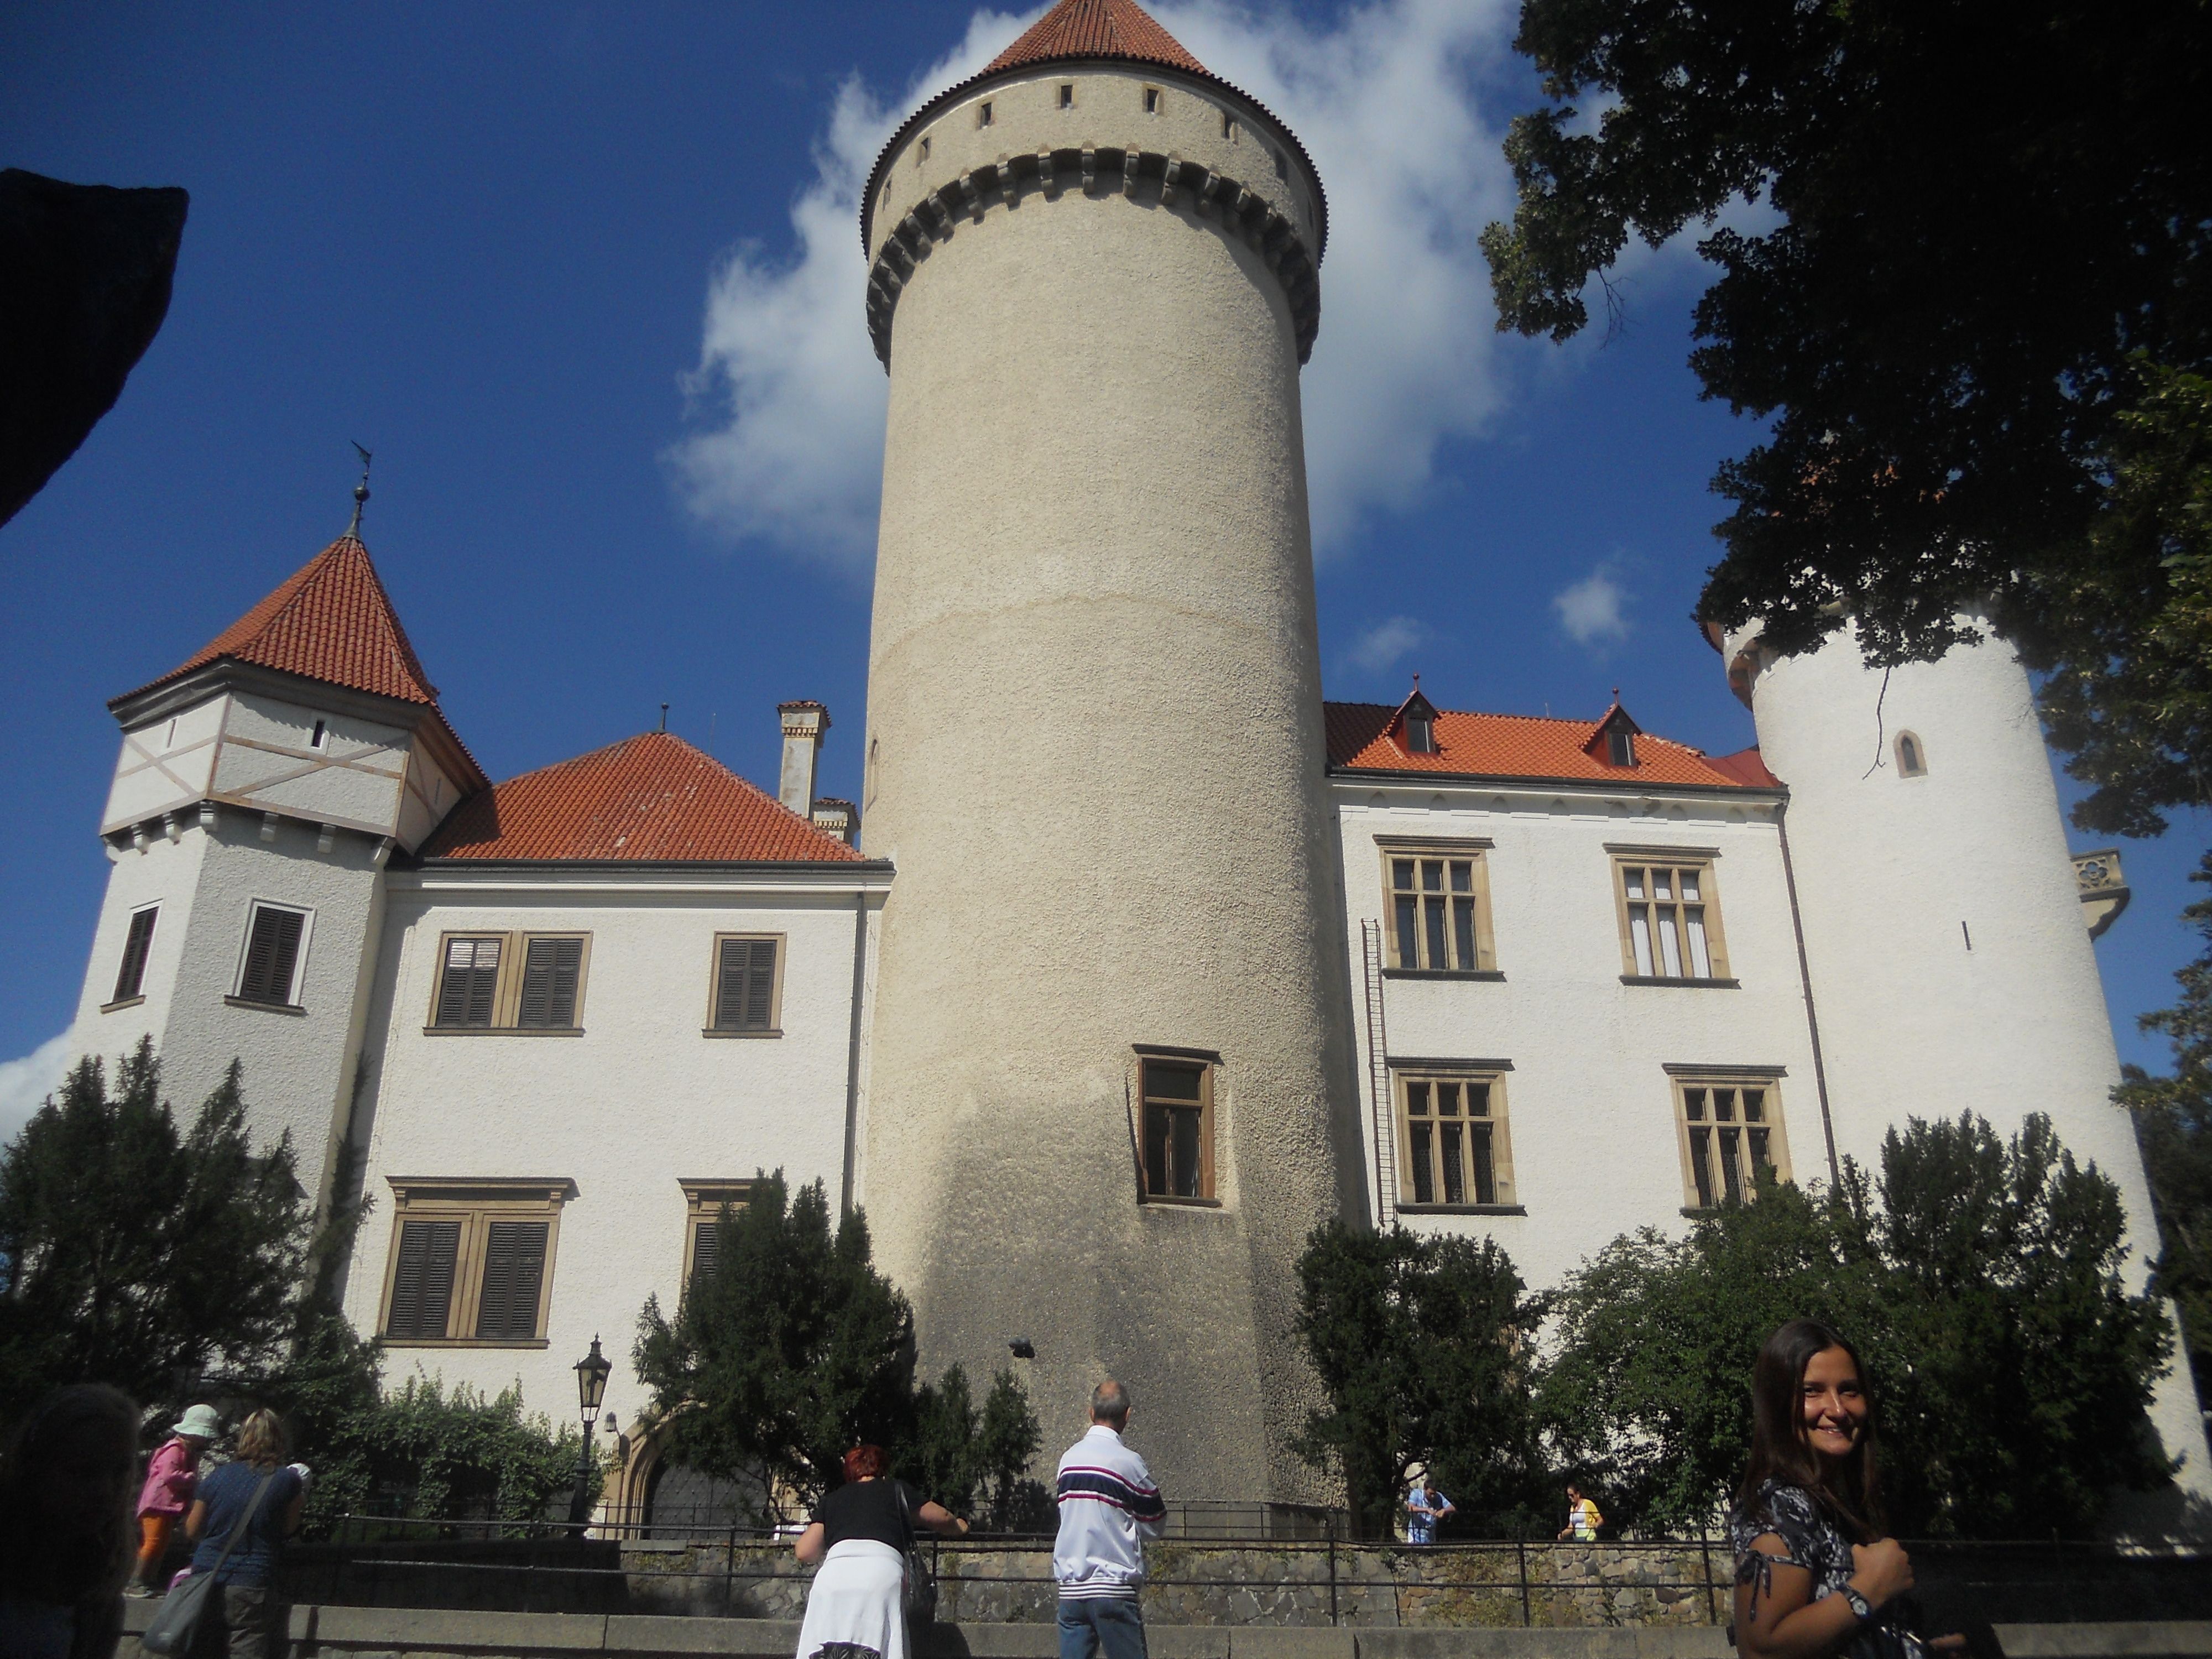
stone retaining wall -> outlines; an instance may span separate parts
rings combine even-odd
[[[1163,1542],[1148,1546],[1144,1606],[1148,1621],[1182,1626],[1389,1628],[1683,1626],[1711,1625],[1724,1613],[1726,1581],[1698,1544],[1472,1545],[1408,1548],[1313,1545],[1202,1545]],[[784,1548],[722,1542],[624,1544],[622,1559],[631,1610],[671,1614],[720,1614],[794,1620],[802,1616],[809,1575]],[[946,1544],[938,1553],[941,1620],[963,1626],[1051,1622],[1055,1601],[1047,1551]]]

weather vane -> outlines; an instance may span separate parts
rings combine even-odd
[[[373,459],[372,453],[355,441],[352,445],[362,460],[362,469],[361,479],[354,489],[355,509],[347,534],[357,539],[363,507],[370,494],[368,480]]]

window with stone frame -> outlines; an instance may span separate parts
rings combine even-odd
[[[1500,1073],[1427,1068],[1394,1070],[1400,1138],[1400,1208],[1510,1208],[1515,1203],[1504,1078]]]
[[[578,1034],[591,938],[588,933],[447,933],[441,938],[428,1030],[434,1034],[501,1031],[562,1035]]]
[[[686,1198],[685,1250],[683,1282],[685,1291],[717,1272],[721,1259],[725,1230],[735,1213],[726,1219],[725,1210],[739,1211],[750,1202],[752,1183],[749,1181],[685,1181],[679,1182]]]
[[[1630,982],[1730,983],[1714,871],[1715,854],[1708,849],[1613,848],[1613,880],[1623,955],[1624,979]]]
[[[784,939],[779,935],[731,934],[715,937],[707,1035],[713,1036],[780,1036],[780,999]]]
[[[149,905],[132,913],[109,1007],[141,1000],[144,976],[160,908]]]
[[[1212,1201],[1215,1197],[1213,1139],[1213,1064],[1202,1059],[1146,1054],[1139,1061],[1139,1135],[1144,1195],[1148,1201]]]
[[[1754,1200],[1760,1170],[1771,1170],[1778,1180],[1790,1179],[1790,1169],[1779,1097],[1778,1073],[1717,1075],[1682,1069],[1673,1076],[1686,1209],[1704,1210]]]
[[[1400,972],[1489,974],[1496,969],[1486,854],[1488,842],[1427,842],[1377,840],[1382,860],[1389,969]]]
[[[387,1346],[543,1346],[562,1206],[576,1194],[572,1181],[392,1180],[395,1219],[379,1334]]]

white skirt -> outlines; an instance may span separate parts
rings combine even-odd
[[[903,1609],[905,1559],[901,1552],[886,1544],[869,1540],[848,1540],[833,1545],[811,1583],[795,1659],[811,1659],[827,1644],[846,1644],[865,1649],[884,1659],[908,1659],[908,1650]]]

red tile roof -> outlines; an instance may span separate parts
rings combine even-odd
[[[185,662],[139,690],[149,690],[210,662],[228,659],[416,704],[435,705],[437,696],[398,619],[363,544],[349,533],[339,538]]]
[[[1439,710],[1434,724],[1437,753],[1415,753],[1404,749],[1394,728],[1398,706],[1331,702],[1324,705],[1328,762],[1332,769],[1408,772],[1565,781],[1609,782],[1632,787],[1639,783],[1729,788],[1777,787],[1751,750],[1718,762],[1692,747],[1640,732],[1636,744],[1638,766],[1620,769],[1606,763],[1589,749],[1602,722]]]
[[[1781,787],[1781,782],[1765,765],[1759,749],[1754,745],[1726,756],[1706,757],[1706,763],[1748,786],[1766,788]]]
[[[703,862],[797,861],[854,862],[862,856],[836,836],[824,833],[680,738],[657,731],[633,737],[591,753],[507,780],[462,802],[420,848],[423,859]]]
[[[1158,64],[1202,75],[1209,72],[1165,30],[1132,0],[1061,0],[988,66],[985,73],[1065,58],[1111,58]]]

